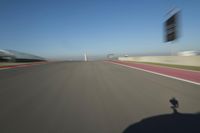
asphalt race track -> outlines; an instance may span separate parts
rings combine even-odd
[[[192,133],[199,132],[199,126],[200,98],[200,86],[182,81],[149,73],[139,70],[128,68],[107,62],[98,61],[96,62],[59,62],[37,65],[29,67],[0,70],[0,133],[122,133],[141,132],[168,132],[164,128],[170,129],[177,133],[181,130],[174,128],[181,128],[183,132],[188,130]],[[179,102],[179,108],[174,110],[171,107],[170,100],[173,96]],[[184,129],[190,124],[187,130]]]

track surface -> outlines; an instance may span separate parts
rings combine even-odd
[[[128,126],[137,122],[145,118],[166,114],[171,114],[172,112],[169,101],[170,97],[176,97],[180,104],[179,112],[184,113],[196,113],[200,111],[200,86],[141,71],[105,62],[59,62],[55,63],[44,64],[25,68],[18,68],[0,71],[0,132],[3,133],[83,133],[122,133]]]

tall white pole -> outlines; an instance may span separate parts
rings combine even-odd
[[[84,60],[87,61],[87,54],[85,52],[84,56]]]

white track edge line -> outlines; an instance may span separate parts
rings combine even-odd
[[[167,75],[166,74],[162,74],[157,72],[152,72],[154,71],[147,70],[140,68],[135,67],[122,64],[113,62],[105,61],[113,64],[115,64],[120,65],[126,67],[135,69],[143,71],[154,74],[166,77],[178,80],[190,83],[197,85],[200,85],[200,83],[188,80],[176,77]]]

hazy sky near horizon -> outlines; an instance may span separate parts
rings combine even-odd
[[[200,11],[200,0],[0,0],[0,49],[11,49],[34,54],[50,58],[81,56],[85,51],[90,55],[105,55],[109,53],[124,54],[137,54],[160,53],[164,53],[169,52],[171,48],[175,51],[188,50],[200,50],[200,19],[199,15]],[[166,18],[166,13],[174,6],[178,7],[181,11],[181,36],[179,40],[173,44],[164,43],[163,23]]]

